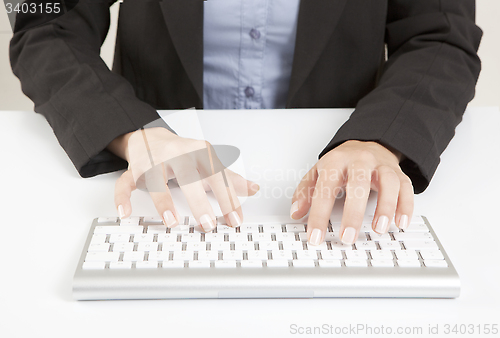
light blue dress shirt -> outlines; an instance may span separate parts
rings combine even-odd
[[[300,0],[209,0],[204,2],[204,109],[264,109],[285,108],[292,68]]]

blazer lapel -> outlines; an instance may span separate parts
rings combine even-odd
[[[203,4],[204,0],[162,0],[160,5],[170,36],[175,46],[178,55],[193,85],[201,100],[203,100]]]
[[[296,41],[292,71],[289,90],[287,98],[287,107],[290,107],[292,99],[307,78],[320,56],[333,32],[339,20],[347,0],[302,0],[300,5]]]

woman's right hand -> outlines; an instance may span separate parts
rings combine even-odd
[[[120,136],[111,142],[108,149],[129,162],[128,170],[123,173],[116,183],[115,190],[115,203],[120,217],[124,218],[130,216],[132,212],[130,198],[132,191],[136,189],[139,184],[143,183],[148,191],[160,216],[167,227],[174,227],[179,224],[179,215],[176,209],[169,189],[167,185],[168,180],[176,178],[181,189],[195,218],[204,231],[208,232],[213,230],[217,224],[214,212],[205,193],[210,190],[214,193],[227,224],[234,227],[239,226],[243,219],[242,209],[237,196],[250,196],[255,194],[259,189],[258,185],[245,179],[239,175],[224,167],[208,142],[181,137],[164,128],[151,128],[140,130]]]

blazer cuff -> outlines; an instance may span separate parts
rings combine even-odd
[[[428,186],[433,175],[440,161],[438,152],[432,143],[414,130],[410,128],[403,128],[396,130],[390,127],[390,121],[386,121],[387,125],[383,126],[384,122],[379,119],[372,121],[374,123],[369,123],[365,120],[356,118],[351,115],[351,118],[341,127],[333,138],[320,154],[319,159],[328,152],[343,143],[349,140],[368,141],[373,141],[392,148],[398,151],[403,155],[403,159],[400,163],[401,170],[411,179],[416,194],[423,192]]]

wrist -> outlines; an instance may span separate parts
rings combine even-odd
[[[128,161],[129,160],[128,155],[128,143],[131,136],[134,132],[130,132],[130,133],[123,134],[117,137],[112,141],[111,141],[107,147],[108,150],[119,157]]]

